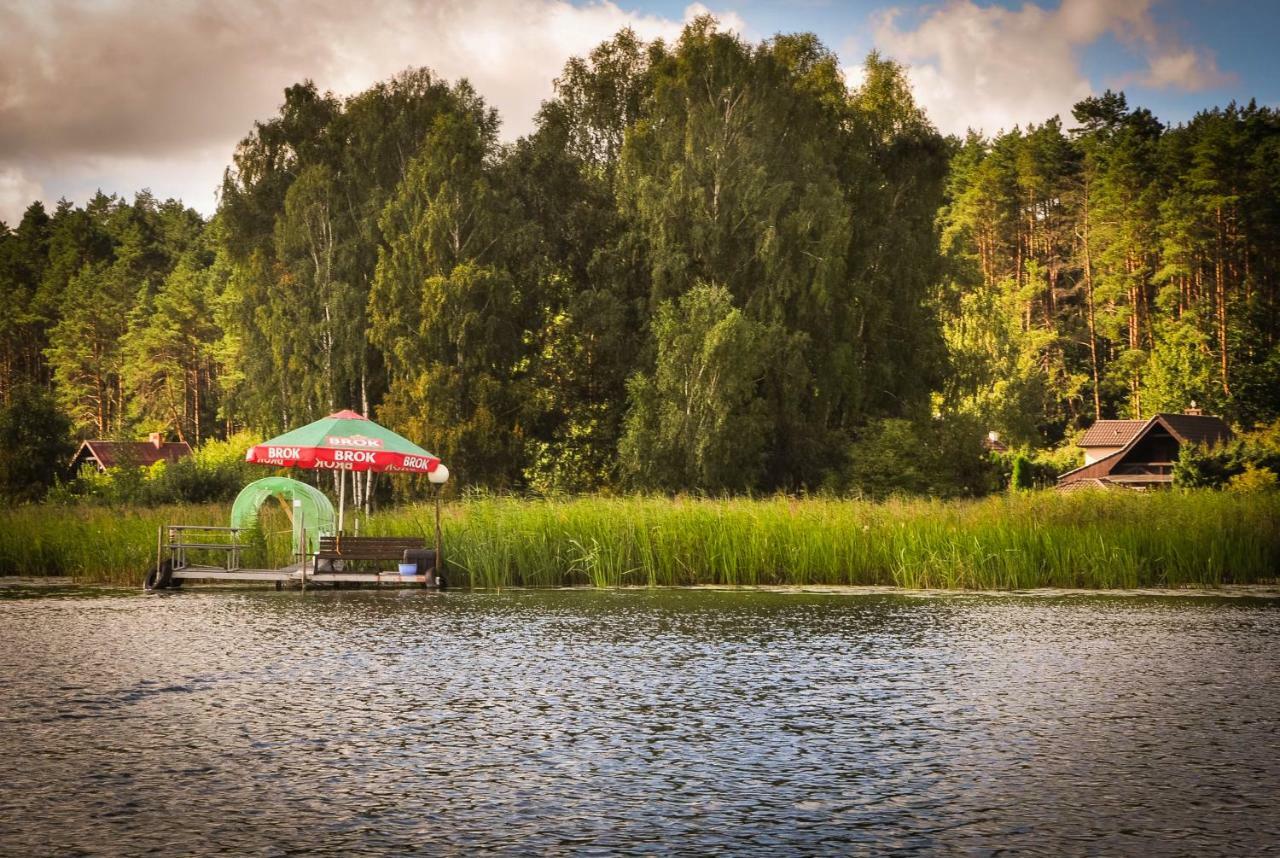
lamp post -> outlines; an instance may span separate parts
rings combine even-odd
[[[428,480],[434,486],[435,496],[435,529],[434,582],[438,585],[440,581],[441,547],[442,538],[441,533],[441,493],[443,486],[449,477],[449,470],[443,463],[439,463],[436,468],[428,473]]]

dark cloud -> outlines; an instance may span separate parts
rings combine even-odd
[[[147,182],[158,196],[178,196],[206,212],[212,208],[214,187],[235,146],[255,122],[276,114],[285,87],[309,77],[322,88],[349,95],[411,66],[427,66],[448,79],[467,77],[501,114],[508,139],[528,131],[540,101],[551,94],[552,81],[568,57],[585,52],[626,25],[648,38],[675,35],[682,22],[626,12],[610,1],[578,6],[564,0],[275,0],[269,3],[246,0],[52,0],[48,2],[0,0],[0,219],[12,221],[36,186],[47,200],[66,194],[79,199],[96,188],[127,193],[139,188],[138,176],[156,176]],[[685,15],[706,11],[695,4]]]
[[[11,3],[0,9],[0,94],[0,159],[51,161],[66,156],[144,156],[206,146],[212,141],[234,139],[246,131],[254,117],[269,114],[280,99],[281,88],[309,69],[322,71],[330,64],[329,47],[317,40],[309,22],[278,4],[231,6],[209,4],[89,3],[61,1],[26,7]]]

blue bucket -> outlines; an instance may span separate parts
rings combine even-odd
[[[416,576],[418,569],[416,563],[399,563],[399,571],[402,576]]]

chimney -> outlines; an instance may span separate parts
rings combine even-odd
[[[163,441],[162,433],[154,432],[155,433],[150,433],[149,438],[150,443],[157,449],[161,448],[164,442]]]
[[[1191,400],[1190,405],[1184,412],[1186,415],[1197,416],[1202,416],[1204,411],[1197,406],[1195,400]]]

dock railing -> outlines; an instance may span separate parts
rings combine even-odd
[[[167,547],[172,564],[172,568],[176,571],[190,566],[187,556],[188,549],[222,554],[222,560],[219,565],[224,571],[231,572],[241,568],[242,552],[244,547],[240,542],[241,528],[212,526],[182,525],[167,525]],[[228,539],[221,541],[214,541],[214,534],[226,534]]]

